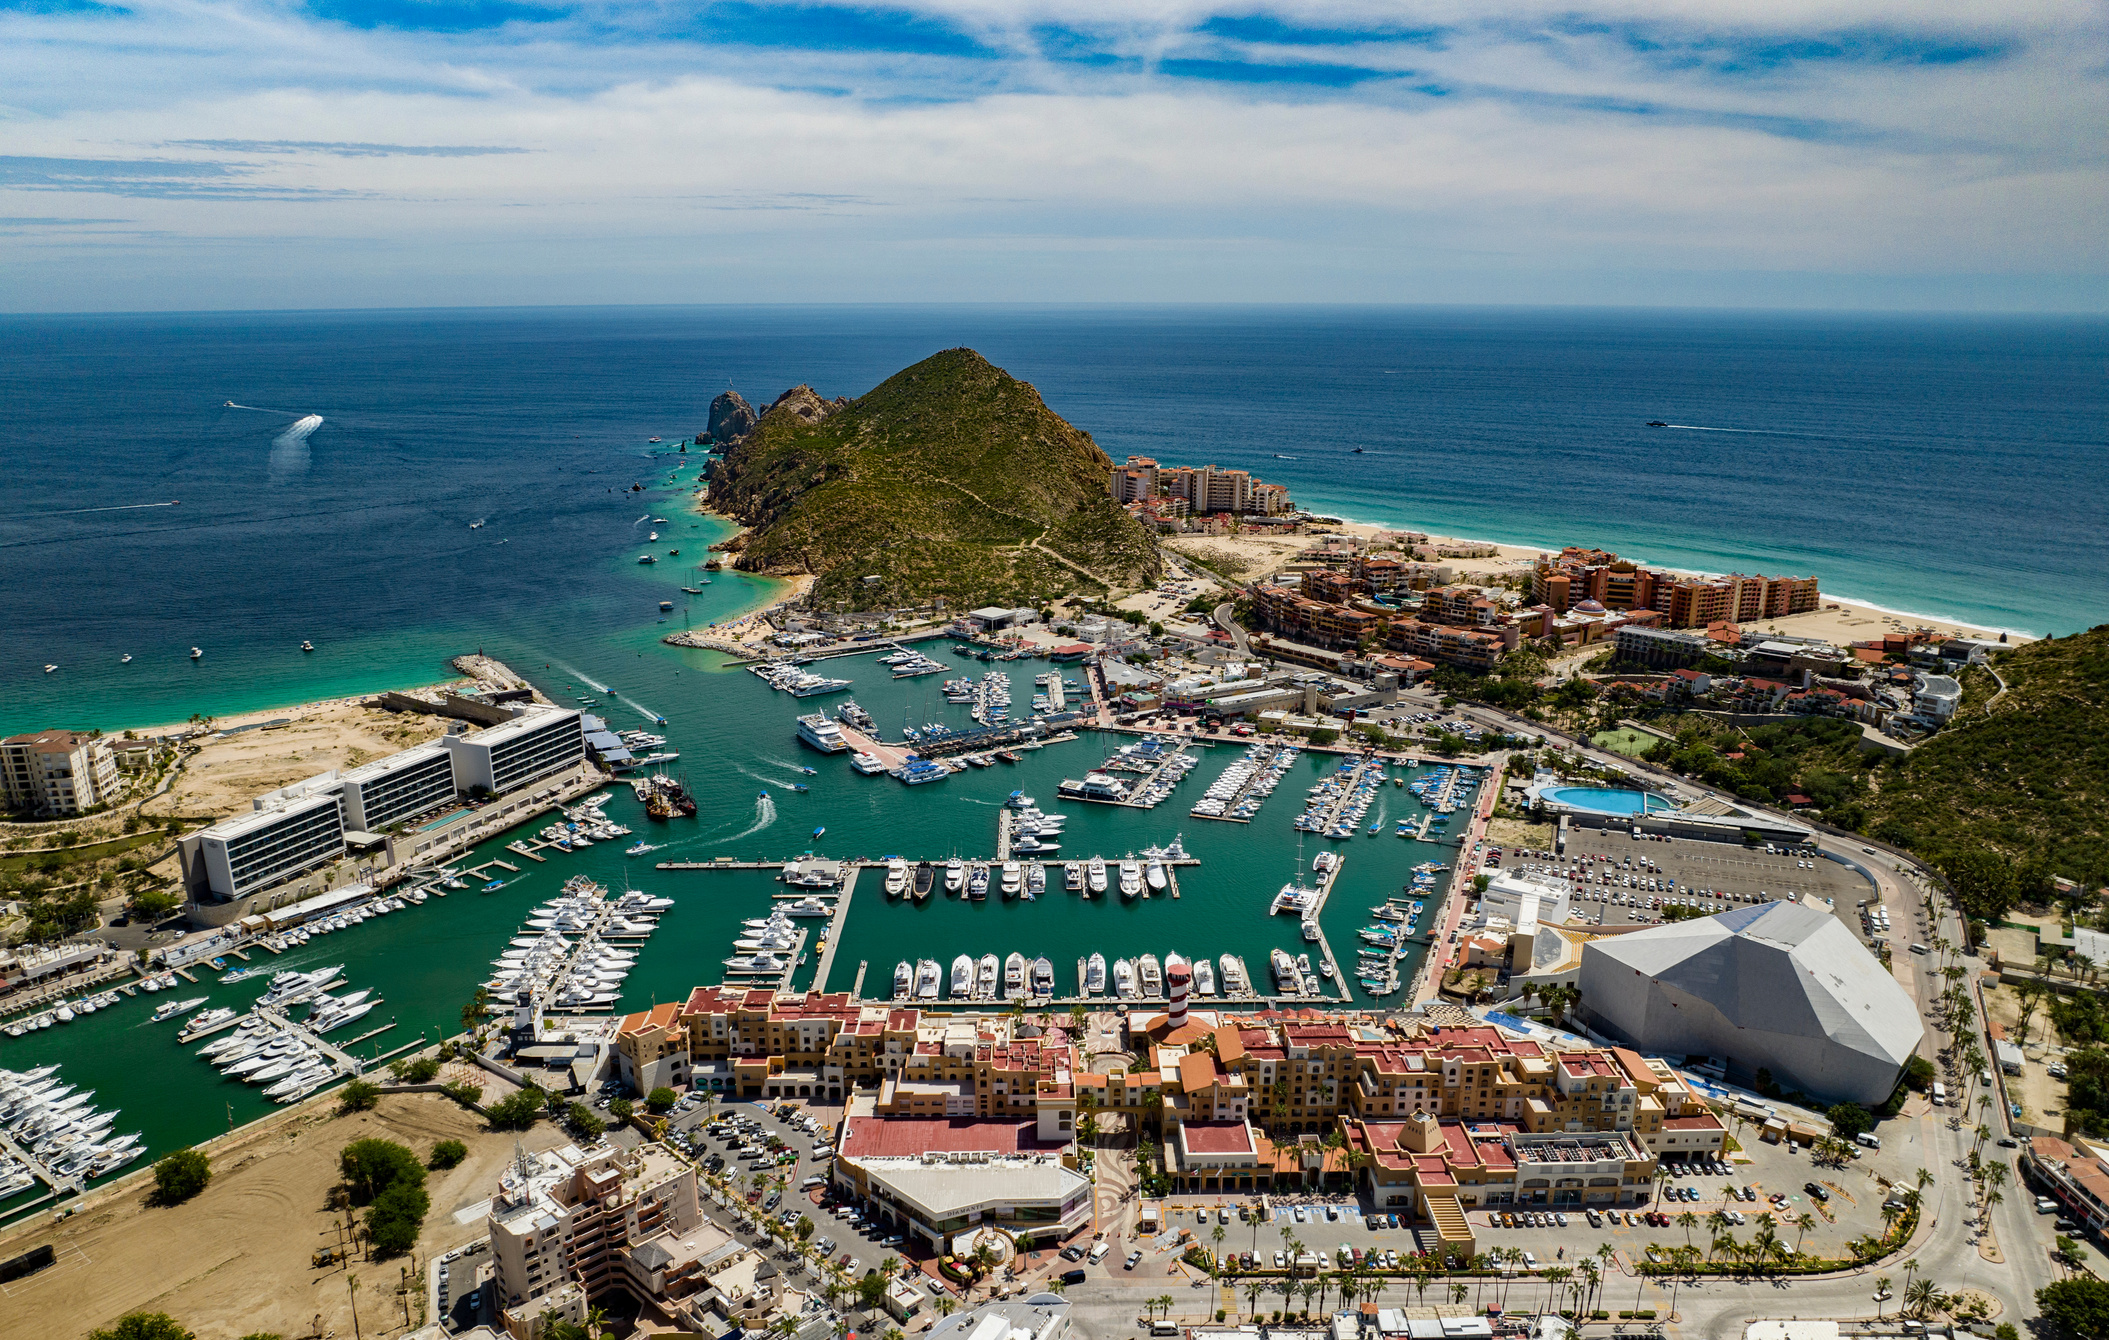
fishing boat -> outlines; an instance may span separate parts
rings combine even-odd
[[[312,652],[315,650],[314,645],[311,640],[303,640],[300,646],[300,650],[304,652]]]

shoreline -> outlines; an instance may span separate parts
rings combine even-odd
[[[1924,628],[1957,636],[2004,637],[2014,643],[2040,641],[2048,635],[1947,616],[1899,609],[1824,589],[1819,607],[1813,611],[1763,620],[1760,627],[1798,621],[1827,622],[1820,616],[1858,614],[1877,626],[1891,620],[1905,628]],[[1494,557],[1477,559],[1435,558],[1458,569],[1460,577],[1470,573],[1490,573],[1530,564],[1539,554],[1557,551],[1546,545],[1442,534],[1422,526],[1354,520],[1343,513],[1323,513],[1341,517],[1335,525],[1339,531],[1360,538],[1407,530],[1427,533],[1429,546],[1447,544],[1495,549]],[[1682,576],[1708,578],[1727,575],[1633,558],[1634,562]],[[1235,544],[1240,537],[1196,536],[1196,543]],[[1865,640],[1874,633],[1831,633],[1838,642]],[[1792,635],[1794,628],[1772,628]]]
[[[1901,609],[1824,588],[1822,601],[1868,611],[1877,616],[1912,621],[1912,625],[1994,638],[2004,633],[2010,640],[2038,641],[2056,635],[1974,621],[1956,616]],[[1431,543],[1449,543],[1493,547],[1501,552],[1501,558],[1533,558],[1540,553],[1558,551],[1560,545],[1443,534],[1422,524],[1406,522],[1393,523],[1356,520],[1345,510],[1333,510],[1307,503],[1304,509],[1339,517],[1341,530],[1357,535],[1406,530],[1425,531]],[[1621,552],[1620,558],[1680,575],[1713,578],[1730,574],[1651,561]]]

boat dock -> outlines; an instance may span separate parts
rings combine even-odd
[[[1337,825],[1352,804],[1360,787],[1372,773],[1381,774],[1388,765],[1386,761],[1366,758],[1357,761],[1352,772],[1347,776],[1335,795],[1329,799],[1319,813],[1320,819],[1313,832],[1323,834]]]
[[[330,1060],[340,1075],[353,1076],[363,1073],[366,1063],[290,1018],[282,1008],[258,1005],[250,1012],[281,1034],[292,1034]],[[376,998],[372,1003],[380,1004]]]
[[[1191,811],[1192,817],[1230,823],[1250,824],[1251,818],[1238,816],[1233,812],[1266,778],[1269,771],[1286,746],[1261,745],[1252,762],[1252,772],[1236,790],[1222,799],[1223,812],[1218,814],[1203,814],[1198,809]],[[1263,805],[1265,796],[1258,803]]]
[[[841,944],[841,932],[849,911],[853,892],[861,866],[852,864],[846,866],[833,911],[826,928],[826,945],[822,950],[819,962],[812,980],[814,991],[824,990],[826,985],[835,955]],[[858,978],[860,987],[864,968],[860,963]]]
[[[0,1132],[0,1151],[17,1160],[42,1182],[51,1188],[54,1196],[77,1195],[84,1187],[80,1179],[62,1175],[4,1132]]]
[[[1322,913],[1337,880],[1345,864],[1345,854],[1335,853],[1335,858],[1317,885],[1317,895],[1303,918],[1318,929],[1317,947],[1323,961],[1332,968],[1331,979],[1338,989],[1340,998],[1344,1003],[1352,1003],[1353,993],[1345,973],[1341,968],[1325,935],[1322,924]],[[1320,995],[1324,995],[1322,985]]]

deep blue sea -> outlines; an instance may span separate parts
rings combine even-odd
[[[1067,309],[878,307],[641,309],[0,318],[0,629],[0,729],[172,720],[440,677],[445,655],[473,646],[548,660],[657,618],[631,551],[668,494],[625,494],[631,482],[664,483],[670,444],[702,427],[710,397],[731,385],[759,404],[797,382],[852,396],[931,351],[968,344],[1024,380],[1110,452],[1245,467],[1289,485],[1297,501],[1350,517],[1512,542],[1597,545],[1674,567],[1818,574],[1827,592],[2034,633],[2068,632],[2109,619],[2109,325],[2100,321],[1420,309]],[[733,578],[715,585],[698,621],[752,602],[766,585]]]

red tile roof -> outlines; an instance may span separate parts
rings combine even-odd
[[[849,1119],[838,1152],[845,1157],[909,1157],[925,1152],[958,1152],[1025,1153],[1063,1148],[1061,1143],[1040,1142],[1035,1133],[1037,1122],[918,1117],[857,1117]]]
[[[1251,1133],[1244,1122],[1186,1122],[1182,1127],[1185,1146],[1191,1152],[1198,1154],[1231,1154],[1248,1152],[1254,1149]]]

